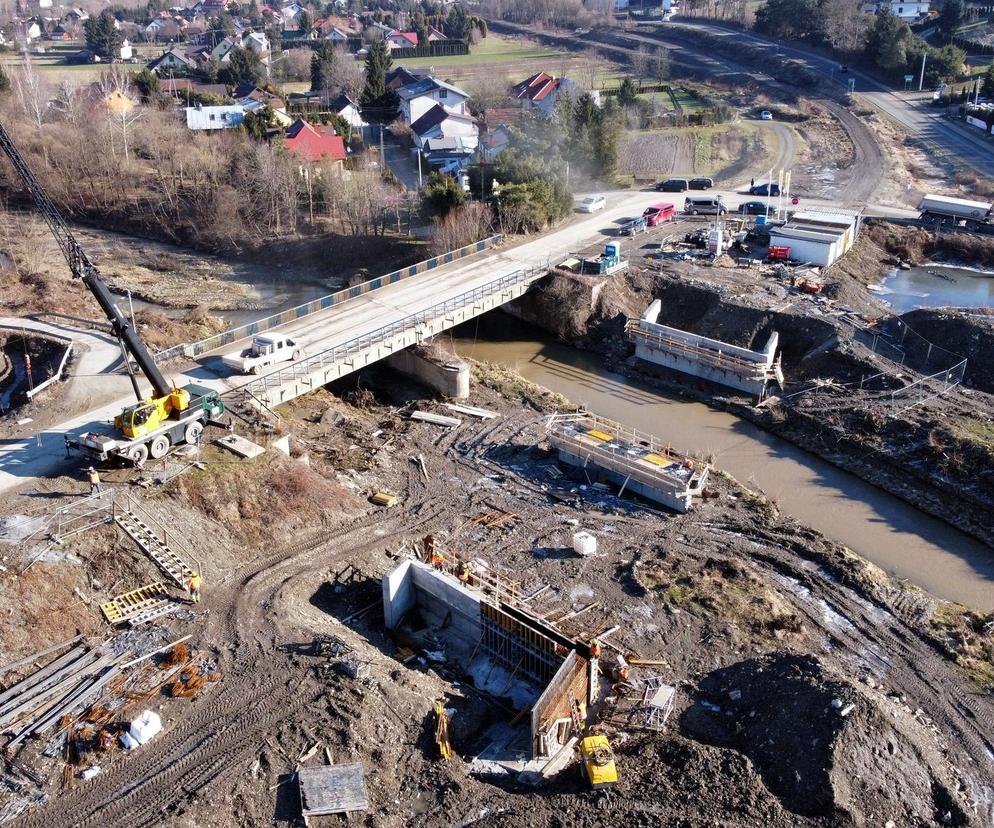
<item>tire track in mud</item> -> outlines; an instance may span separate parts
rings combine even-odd
[[[381,512],[371,512],[338,528],[287,546],[255,566],[228,590],[229,599],[223,607],[214,607],[207,626],[199,637],[218,646],[222,681],[211,693],[192,702],[187,712],[170,722],[169,729],[147,746],[105,765],[105,773],[84,786],[65,793],[13,824],[20,828],[137,828],[149,825],[189,796],[240,764],[248,764],[278,722],[292,716],[310,701],[297,691],[307,668],[295,668],[289,658],[279,656],[276,628],[269,627],[271,638],[266,640],[268,601],[289,581],[327,567],[330,557],[321,553],[332,549],[331,558],[341,560],[407,534],[443,515],[444,505],[412,519],[411,511],[433,500],[426,496],[385,521]],[[393,524],[383,535],[362,536],[375,524]]]

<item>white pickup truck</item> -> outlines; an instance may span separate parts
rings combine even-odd
[[[303,345],[282,334],[261,334],[255,336],[250,347],[238,352],[226,355],[222,359],[224,364],[234,368],[242,373],[259,374],[264,367],[280,362],[294,361],[305,357]]]

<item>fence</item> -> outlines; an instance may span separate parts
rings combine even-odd
[[[503,291],[533,280],[548,272],[548,263],[512,273],[432,306],[423,311],[408,315],[396,321],[303,360],[297,361],[278,371],[264,376],[242,386],[243,390],[262,400],[268,400],[267,394],[297,380],[305,379],[325,368],[332,368],[354,356],[370,350],[393,339],[406,332],[413,330],[454,313]]]
[[[367,293],[436,268],[442,265],[490,248],[500,243],[504,237],[501,233],[485,239],[348,288],[242,326],[236,327],[197,342],[178,345],[155,354],[156,362],[162,362],[182,356],[192,358],[222,346],[302,318]]]

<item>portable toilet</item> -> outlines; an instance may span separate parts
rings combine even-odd
[[[605,248],[604,255],[614,261],[620,261],[621,255],[621,246],[620,242],[614,241],[606,243]]]
[[[764,227],[768,224],[768,217],[761,215],[755,218],[755,225],[757,228]]]

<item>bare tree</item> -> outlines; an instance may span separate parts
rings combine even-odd
[[[477,201],[471,201],[449,211],[447,215],[433,227],[430,246],[432,254],[437,255],[479,241],[492,233],[495,224],[493,211],[488,206]]]
[[[650,62],[650,68],[653,79],[661,83],[668,79],[670,75],[671,62],[669,52],[665,47],[658,47],[655,51]]]
[[[48,84],[35,69],[28,52],[25,51],[23,64],[20,70],[12,74],[13,85],[18,102],[24,115],[33,126],[40,129],[46,118],[49,105],[49,93]]]
[[[510,89],[510,82],[506,74],[495,71],[476,78],[469,85],[468,90],[471,94],[469,103],[473,113],[486,123],[488,112],[507,106],[511,102]]]
[[[859,0],[833,0],[820,5],[820,12],[823,17],[823,29],[831,46],[841,52],[854,53],[863,46],[865,37],[873,18],[863,12],[863,3]]]
[[[143,113],[133,92],[130,73],[120,66],[116,65],[101,74],[97,84],[104,108],[110,121],[120,133],[125,164],[130,161],[129,144],[129,130],[140,119]],[[115,151],[112,142],[112,155]]]
[[[642,80],[647,76],[649,68],[649,53],[645,46],[641,45],[631,54],[630,63],[634,77],[638,80]]]

